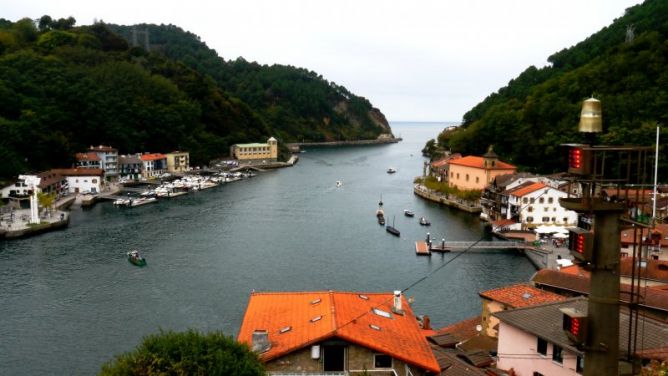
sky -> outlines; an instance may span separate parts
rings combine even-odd
[[[516,77],[529,66],[544,67],[550,54],[578,43],[623,15],[626,8],[642,2],[635,0],[425,0],[410,1],[378,0],[241,0],[234,1],[110,0],[0,0],[0,17],[14,21],[26,17],[36,19],[46,14],[53,18],[74,17],[80,26],[97,21],[126,25],[141,23],[173,24],[193,33],[227,60],[239,57],[263,64],[285,64],[309,69],[367,99],[382,111],[390,121],[460,121],[467,111]]]

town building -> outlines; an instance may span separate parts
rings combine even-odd
[[[230,146],[230,156],[240,161],[255,161],[276,162],[278,155],[278,150],[277,141],[273,136],[267,140],[267,143],[259,143],[237,144]]]
[[[141,154],[137,154],[133,155],[123,155],[119,156],[119,177],[121,180],[128,181],[139,180],[142,176],[143,167],[143,163],[141,159]]]
[[[156,153],[145,153],[140,156],[140,160],[142,161],[142,176],[147,179],[159,177],[160,176],[167,172],[167,159],[164,154]]]
[[[528,284],[515,284],[485,291],[479,293],[482,303],[482,313],[481,317],[482,333],[492,338],[496,338],[498,333],[498,320],[493,314],[510,309],[531,306],[550,302],[566,300],[566,298],[560,295],[547,291],[536,288]]]
[[[167,166],[167,172],[172,173],[189,171],[190,165],[189,152],[176,151],[165,154]]]
[[[97,153],[93,152],[89,152],[85,153],[76,153],[75,157],[77,161],[76,167],[81,168],[101,168],[101,159]]]
[[[499,321],[497,367],[506,370],[512,370],[517,375],[558,375],[573,376],[582,375],[586,366],[586,360],[583,352],[568,337],[562,328],[563,322],[563,309],[571,309],[587,314],[587,299],[579,297],[541,305],[514,309],[495,313],[494,315]],[[668,346],[668,338],[665,334],[668,329],[667,323],[642,316],[640,320],[643,327],[638,333],[636,357],[647,360],[663,357]],[[629,314],[621,309],[619,326],[625,330],[619,330],[619,350],[620,360],[627,359],[629,344]]]
[[[454,159],[449,161],[449,175],[448,180],[449,186],[464,190],[483,190],[497,176],[516,172],[516,167],[507,163],[500,161],[490,146],[487,153],[481,157],[477,156],[468,156]]]
[[[38,186],[39,192],[50,194],[54,194],[57,196],[65,195],[68,191],[68,184],[65,178],[54,170],[48,170],[36,174],[37,177],[40,178],[40,182]],[[32,194],[32,190],[22,179],[18,179],[16,182],[1,189],[0,192],[0,198],[26,198]]]
[[[650,230],[645,230],[641,233],[640,228],[632,228],[624,229],[621,233],[621,257],[628,257],[633,255],[634,245],[636,249],[641,245],[647,252],[646,258],[658,260],[668,260],[668,224],[657,224]]]
[[[449,162],[462,157],[461,153],[448,154],[440,159],[430,163],[430,175],[436,177],[439,182],[443,181],[447,181],[449,174]]]
[[[104,179],[104,170],[100,169],[86,168],[72,168],[70,169],[55,169],[51,171],[63,177],[66,182],[69,193],[90,193],[95,194],[101,192]]]
[[[118,150],[110,146],[100,145],[98,146],[90,146],[88,151],[97,154],[100,159],[100,168],[104,170],[106,178],[111,180],[115,179],[118,175]]]
[[[252,293],[239,331],[238,340],[249,345],[259,356],[270,375],[302,374],[323,375],[327,372],[345,373],[349,375],[380,374],[404,376],[412,375],[439,374],[440,367],[425,336],[405,298],[399,293],[371,293],[317,291],[313,292],[282,292]]]
[[[508,219],[517,216],[523,229],[532,228],[541,225],[554,225],[566,227],[577,225],[578,216],[576,212],[568,210],[562,207],[559,202],[560,198],[568,197],[568,193],[559,190],[548,186],[541,182],[536,182],[519,186],[509,191],[509,196],[507,213]]]

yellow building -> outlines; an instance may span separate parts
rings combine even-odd
[[[278,154],[277,141],[273,136],[267,140],[267,143],[259,143],[237,144],[230,146],[230,155],[237,160],[255,160],[276,161]]]
[[[167,153],[165,154],[167,162],[167,170],[169,173],[180,172],[185,172],[189,170],[189,152],[173,151],[175,152]]]

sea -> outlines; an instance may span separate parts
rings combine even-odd
[[[427,159],[420,153],[426,142],[451,123],[392,122],[392,131],[404,141],[385,145],[305,149],[294,167],[264,172],[253,178],[135,208],[119,208],[106,201],[89,209],[73,208],[68,229],[19,240],[0,241],[0,375],[90,375],[98,373],[104,363],[139,346],[144,336],[166,330],[220,331],[236,337],[252,291],[330,291],[388,292],[399,290],[413,299],[412,310],[417,314],[430,316],[432,326],[438,328],[481,314],[479,292],[508,284],[528,281],[536,269],[523,255],[511,250],[425,256],[416,256],[414,243],[430,233],[433,238],[460,241],[492,238],[481,220],[473,215],[421,199],[413,194],[413,180],[422,174]],[[400,237],[391,236],[376,220],[375,213],[381,198],[387,222],[402,232]],[[140,249],[149,264],[141,269],[127,262],[126,251]],[[429,228],[418,225],[418,217],[426,217],[433,223]],[[413,219],[403,215],[405,208],[415,212]],[[388,175],[387,168],[398,170]]]

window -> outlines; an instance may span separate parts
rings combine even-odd
[[[476,183],[479,183],[479,177],[476,177]]]
[[[566,217],[564,217],[563,220],[564,223],[567,223],[568,222],[568,218]]]
[[[451,172],[450,177],[453,178],[454,178],[454,172]]]
[[[533,207],[531,206],[530,205],[527,209],[528,212],[533,212]]]
[[[552,217],[551,220],[551,221],[556,223],[556,217]]]
[[[548,199],[548,203],[551,204],[552,204],[554,200],[553,197],[549,197]]]
[[[553,347],[552,360],[557,363],[562,364],[563,362],[562,348],[560,346],[553,344]]]
[[[581,374],[583,373],[584,365],[584,357],[579,355],[578,354],[576,361],[576,371],[577,373]]]
[[[533,222],[533,217],[529,216],[528,218],[527,216],[527,222],[529,223]]]
[[[539,198],[539,203],[542,204],[544,203],[544,198],[542,197]]]
[[[546,355],[547,353],[547,341],[546,341],[541,338],[537,338],[537,352],[542,355]]]
[[[460,177],[459,173],[457,173],[457,179],[461,178]]]
[[[548,223],[550,219],[549,217],[542,217],[542,222],[544,223]]]
[[[466,174],[465,179],[467,181],[469,181],[469,174]]]
[[[97,182],[97,179],[92,179],[91,183],[92,182],[94,184],[98,183]]]
[[[528,198],[526,197],[524,197],[522,201],[524,204],[528,203]]]
[[[392,357],[388,355],[382,354],[374,354],[374,368],[392,368]]]
[[[530,198],[530,203],[533,204],[535,203],[535,198]]]
[[[533,372],[533,376],[544,376],[542,373],[535,371]]]
[[[546,212],[550,210],[549,209],[548,207],[544,207],[544,211]]]

